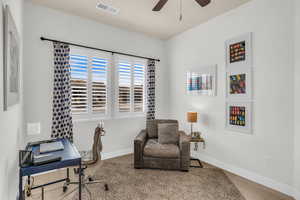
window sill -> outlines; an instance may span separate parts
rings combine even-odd
[[[145,118],[146,118],[146,115],[142,114],[138,115],[129,115],[109,117],[105,117],[91,118],[85,118],[79,119],[81,118],[74,119],[73,117],[73,123],[90,122],[97,122],[101,120],[111,120],[128,119]]]
[[[144,118],[147,116],[143,114],[139,114],[141,115],[125,115],[124,116],[122,115],[117,116],[119,115],[115,116],[113,116],[115,117],[111,119],[127,119],[140,118]]]
[[[77,118],[73,119],[73,123],[88,122],[99,122],[101,120],[109,120],[112,118],[104,117],[101,117],[97,118],[86,118],[88,119],[82,118],[83,119]]]

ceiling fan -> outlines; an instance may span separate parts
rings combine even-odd
[[[159,1],[156,5],[152,10],[153,11],[160,11],[167,2],[169,0],[159,0]],[[212,0],[195,0],[200,6],[204,7],[208,5],[211,1]]]

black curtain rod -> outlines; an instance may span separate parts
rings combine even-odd
[[[76,46],[90,49],[102,51],[107,52],[114,54],[117,54],[122,55],[135,57],[139,58],[155,60],[155,61],[160,62],[160,60],[158,59],[146,57],[130,54],[119,52],[107,50],[93,47],[77,44],[63,41],[56,40],[43,37],[40,37],[41,40],[44,41],[58,42],[71,45],[74,46]]]

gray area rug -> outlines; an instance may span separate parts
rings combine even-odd
[[[105,191],[103,184],[92,185],[88,186],[92,193],[92,199],[95,200],[178,200],[246,200],[231,181],[227,177],[222,170],[206,165],[202,169],[198,168],[191,168],[189,172],[142,169],[134,169],[133,164],[133,155],[129,155],[121,157],[103,161],[101,165],[96,170],[95,177],[102,180],[109,185],[109,191]],[[89,199],[86,192],[83,192],[83,200]],[[76,194],[73,199],[78,199],[77,194]]]

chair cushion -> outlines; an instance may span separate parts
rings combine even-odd
[[[178,144],[179,140],[179,135],[178,128],[177,124],[173,123],[165,123],[161,124],[158,124],[158,142],[161,144]]]
[[[176,120],[161,119],[157,119],[155,120],[148,120],[146,124],[147,133],[149,138],[158,138],[158,126],[157,126],[158,124],[167,123],[173,123],[177,124],[178,127],[178,121]]]
[[[157,139],[149,139],[146,144],[144,148],[144,156],[159,158],[178,158],[180,157],[180,153],[178,145],[172,144],[159,144]]]

